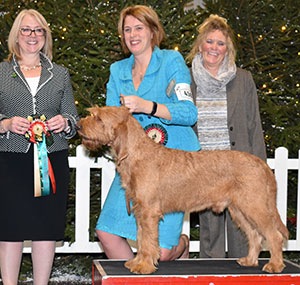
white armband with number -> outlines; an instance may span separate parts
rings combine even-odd
[[[179,101],[186,100],[193,102],[192,94],[191,89],[189,84],[185,83],[178,83],[180,84],[176,84],[175,89],[175,93]]]

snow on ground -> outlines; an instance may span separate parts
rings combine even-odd
[[[79,284],[81,285],[92,284],[92,279],[74,274],[62,273],[61,273],[57,271],[52,273],[52,276],[50,280],[49,285],[55,285],[53,284],[62,285],[74,285]],[[29,285],[33,284],[33,279],[31,278],[27,278],[27,279],[23,281],[18,283],[20,285]],[[0,284],[2,284],[1,279],[0,277]]]

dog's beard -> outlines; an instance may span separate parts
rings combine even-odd
[[[83,139],[82,142],[84,146],[91,150],[96,150],[102,146],[103,145],[98,142],[97,144],[97,142]]]
[[[81,138],[82,136],[82,141],[83,145],[87,147],[87,148],[91,150],[95,150],[108,143],[106,143],[102,141],[97,138],[98,139],[94,138],[90,138],[86,136],[81,133],[80,134]]]

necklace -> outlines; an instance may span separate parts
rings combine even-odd
[[[140,73],[139,76],[140,81],[142,81],[144,77],[142,73]]]
[[[21,70],[28,71],[34,70],[40,67],[41,65],[41,63],[36,64],[38,65],[30,66],[31,67],[23,65],[20,66]]]
[[[133,76],[134,74],[134,76],[137,75],[139,76],[139,80],[142,81],[144,77],[143,73],[141,72],[140,71],[138,75],[138,73],[135,69],[136,65],[135,67],[135,63],[134,61],[132,68],[134,72]]]

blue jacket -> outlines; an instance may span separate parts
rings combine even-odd
[[[136,95],[146,100],[150,100],[165,105],[168,109],[171,115],[172,120],[167,120],[155,117],[150,117],[146,114],[133,113],[134,116],[150,136],[159,136],[161,143],[170,148],[181,149],[189,151],[198,151],[200,147],[197,137],[191,127],[197,120],[197,107],[190,101],[179,101],[174,91],[174,86],[167,96],[167,89],[173,78],[176,82],[176,84],[181,83],[191,84],[190,73],[181,54],[173,50],[161,50],[157,47],[155,47],[148,67],[143,80],[136,91],[134,87],[132,77],[132,66],[134,62],[133,55],[126,59],[117,62],[111,65],[109,81],[107,85],[107,94],[106,105],[111,106],[120,106],[120,94],[127,95]]]

